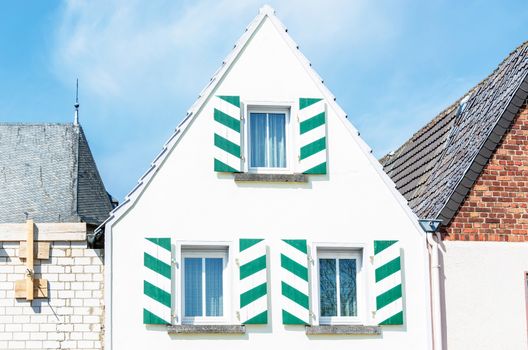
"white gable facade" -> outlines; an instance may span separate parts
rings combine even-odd
[[[431,326],[428,258],[425,236],[417,224],[416,219],[320,79],[300,52],[270,8],[265,6],[260,12],[152,165],[121,206],[114,211],[105,228],[106,300],[105,349],[153,348],[158,349],[266,349],[292,346],[305,349],[390,349],[431,349]]]

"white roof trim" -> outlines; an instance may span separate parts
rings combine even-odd
[[[101,226],[114,224],[135,202],[170,153],[194,118],[200,111],[213,92],[237,59],[243,49],[249,42],[266,17],[268,17],[311,78],[312,78],[331,107],[350,133],[373,167],[407,214],[415,223],[416,228],[421,231],[416,216],[408,205],[406,200],[396,188],[394,183],[384,171],[380,163],[372,154],[372,150],[359,135],[358,131],[347,119],[346,113],[336,102],[336,98],[324,84],[323,80],[312,67],[312,65],[299,49],[299,47],[287,32],[288,30],[276,16],[275,11],[271,6],[265,5],[259,9],[259,13],[248,26],[245,32],[235,44],[233,49],[224,60],[221,67],[216,71],[206,86],[200,93],[198,98],[188,111],[186,116],[166,143],[160,153],[151,164],[151,166],[140,179],[135,187],[125,198],[124,202],[114,209],[107,220]]]

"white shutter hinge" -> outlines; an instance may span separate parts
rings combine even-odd
[[[238,258],[236,258],[235,261],[236,265],[239,266],[240,266],[240,262]]]
[[[374,256],[369,256],[369,257],[371,264],[374,264]]]
[[[240,322],[241,317],[240,316],[240,311],[236,311],[236,317]]]

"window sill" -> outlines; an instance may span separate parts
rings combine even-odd
[[[306,334],[309,335],[367,335],[381,335],[381,326],[350,325],[320,325],[318,326],[306,326]]]
[[[166,327],[169,334],[246,334],[246,329],[244,325],[170,325]]]
[[[290,182],[299,183],[307,183],[308,179],[307,175],[303,174],[270,174],[248,173],[235,173],[234,180],[240,182],[281,182],[292,183]]]

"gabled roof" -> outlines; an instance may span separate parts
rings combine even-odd
[[[192,121],[200,112],[206,103],[210,99],[217,87],[222,81],[266,18],[270,20],[307,73],[317,85],[328,104],[328,108],[333,110],[343,123],[344,127],[349,131],[358,145],[384,182],[392,192],[399,203],[409,216],[414,219],[415,215],[408,207],[404,199],[394,188],[392,181],[384,172],[380,164],[372,154],[372,149],[366,144],[352,124],[345,119],[349,118],[344,111],[336,102],[336,98],[324,84],[323,80],[312,67],[312,65],[299,49],[299,45],[290,37],[287,29],[277,17],[273,8],[265,4],[259,11],[259,13],[248,26],[243,34],[235,44],[233,49],[224,60],[221,66],[214,74],[207,85],[202,91],[195,102],[187,112],[186,116],[178,126],[163,147],[161,151],[152,162],[150,167],[138,181],[137,185],[127,194],[123,202],[112,211],[110,217],[96,230],[101,233],[104,226],[110,227],[133,206],[157,171],[162,165],[171,151],[176,145]]]
[[[0,123],[0,223],[14,223],[25,222],[26,216],[38,222],[84,222],[97,226],[104,221],[112,209],[112,205],[101,179],[83,131],[80,126],[71,124],[38,124]]]
[[[528,93],[528,42],[525,42],[510,54],[493,73],[417,132],[397,150],[383,157],[380,161],[386,172],[396,184],[397,188],[408,201],[410,206],[420,218],[440,218],[446,225],[452,219],[515,117],[521,106],[525,103]]]

